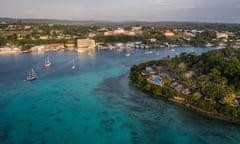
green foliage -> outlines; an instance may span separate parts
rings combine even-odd
[[[189,100],[193,102],[194,102],[198,101],[201,97],[201,95],[197,92],[195,92],[195,93],[189,96],[188,99]]]
[[[145,38],[142,36],[136,36],[120,35],[106,36],[100,35],[96,35],[98,36],[94,37],[95,41],[98,42],[110,43],[117,42],[128,42],[141,41],[145,41]]]
[[[196,37],[192,38],[190,42],[191,45],[196,46],[204,46],[206,43],[211,42],[213,41],[211,40],[216,38],[216,32],[207,30],[206,31],[199,33],[200,32],[196,33]]]
[[[138,65],[134,65],[131,69],[130,75],[130,79],[138,86],[143,88],[151,93],[156,96],[164,96],[168,97],[179,96],[183,96],[181,91],[177,91],[169,86],[171,85],[173,79],[179,84],[191,89],[192,93],[186,96],[186,101],[195,105],[202,109],[210,112],[219,113],[224,115],[228,117],[236,118],[240,118],[240,106],[236,107],[231,106],[233,102],[236,98],[236,93],[239,92],[240,86],[240,49],[226,48],[226,49],[211,51],[198,56],[192,54],[188,54],[184,53],[179,56],[172,59],[171,60],[167,59],[156,61],[151,61],[143,63]],[[157,66],[166,67],[170,70],[169,77],[162,77],[162,80],[165,81],[164,86],[162,87],[156,85],[150,84],[146,81],[147,76],[141,75],[141,71],[147,66],[151,66],[156,64]],[[194,75],[190,78],[186,77],[185,72],[193,71]],[[203,36],[211,38],[215,36],[213,33],[207,33]],[[222,98],[225,103],[224,105],[219,103]]]
[[[0,36],[0,46],[5,46],[6,44],[6,39],[5,38]]]

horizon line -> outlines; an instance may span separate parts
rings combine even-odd
[[[190,21],[186,20],[180,21],[170,21],[164,20],[166,21],[152,20],[124,20],[120,21],[108,20],[82,20],[78,19],[80,20],[74,19],[61,19],[55,18],[57,19],[51,18],[23,18],[7,17],[0,17],[0,19],[4,19],[21,20],[42,20],[61,21],[78,22],[99,22],[116,23],[126,23],[133,22],[142,23],[140,22],[147,23],[159,23],[163,22],[162,23],[166,22],[179,23],[202,23],[217,24],[215,23],[220,24],[235,24],[239,25],[240,23],[239,21],[239,23],[235,22],[219,22],[215,21],[217,22],[205,21]]]

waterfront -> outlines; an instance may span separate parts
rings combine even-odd
[[[173,50],[166,48],[152,50],[152,54],[144,54],[146,50],[132,50],[129,57],[125,57],[126,51],[97,51],[91,54],[81,54],[73,52],[53,52],[36,54],[32,53],[16,55],[5,55],[0,57],[0,87],[1,91],[0,98],[0,130],[7,138],[1,142],[5,144],[16,143],[33,143],[37,144],[46,143],[68,143],[72,144],[77,143],[109,143],[113,144],[124,143],[221,143],[237,143],[240,139],[239,126],[205,117],[183,107],[167,101],[163,99],[155,99],[133,87],[129,82],[128,77],[129,68],[134,64],[137,64],[145,60],[158,59],[168,56],[173,56],[191,50],[188,48],[176,48]],[[35,69],[38,75],[38,79],[33,82],[24,81],[27,75],[27,71],[32,67]],[[44,60],[46,56],[50,57],[52,64],[50,68],[43,68]],[[192,48],[195,52],[199,53],[211,50],[206,48]],[[75,59],[76,69],[72,71],[71,66],[73,57]]]

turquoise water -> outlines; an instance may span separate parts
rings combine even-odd
[[[145,60],[158,59],[168,56],[174,56],[180,53],[189,51],[189,48],[175,48],[174,52],[166,48],[167,49],[153,50],[153,54],[144,55],[144,50],[132,50],[130,58],[125,56],[126,51],[97,51],[93,54],[80,54],[73,52],[56,52],[32,54],[10,55],[0,56],[0,141],[1,144],[77,144],[81,143],[98,144],[147,144],[151,143],[184,144],[188,143],[197,144],[213,143],[230,144],[239,143],[240,139],[240,126],[209,118],[164,99],[156,99],[132,86],[128,79],[128,73],[131,65],[140,63]],[[31,82],[25,81],[28,71],[32,66],[38,75],[38,79]],[[52,65],[50,68],[43,68],[44,59],[48,54]],[[205,52],[212,49],[200,48],[195,48],[195,53]],[[76,69],[71,69],[73,59],[75,59]],[[160,57],[155,54],[160,52]]]

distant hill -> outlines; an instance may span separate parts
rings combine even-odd
[[[101,24],[109,23],[111,22],[99,21],[79,21],[69,20],[65,20],[49,19],[23,19],[7,18],[0,18],[0,21],[13,22],[18,22],[20,21],[24,23],[38,23],[43,24],[41,23],[46,24],[53,24],[66,25],[64,24],[71,25],[84,25]]]
[[[172,29],[176,28],[183,29],[196,29],[207,30],[207,29],[223,31],[231,31],[233,32],[240,31],[240,24],[228,23],[217,23],[197,22],[153,22],[139,21],[135,21],[115,22],[108,21],[94,20],[89,20],[83,21],[79,20],[66,20],[46,19],[26,19],[6,18],[0,18],[0,21],[14,22],[18,22],[20,21],[24,23],[37,23],[50,24],[69,25],[93,25],[108,26],[112,27],[123,26],[133,26],[137,25],[146,26],[154,26],[164,28],[168,28]]]

